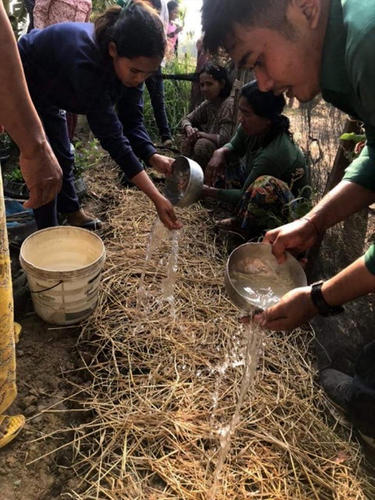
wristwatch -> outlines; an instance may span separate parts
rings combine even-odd
[[[321,289],[323,284],[323,280],[316,282],[311,285],[311,299],[313,303],[318,310],[319,314],[326,317],[336,315],[344,312],[344,307],[340,306],[333,306],[328,304],[324,298]]]

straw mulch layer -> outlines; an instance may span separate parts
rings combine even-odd
[[[238,322],[238,313],[227,298],[223,285],[223,268],[226,258],[225,244],[216,241],[211,215],[199,205],[180,212],[184,227],[179,242],[179,254],[174,307],[160,296],[160,284],[165,274],[165,263],[158,264],[163,251],[168,258],[168,241],[153,256],[145,267],[145,253],[149,234],[155,214],[152,204],[137,190],[122,190],[115,186],[116,171],[109,164],[96,173],[92,186],[97,196],[96,214],[101,211],[107,220],[107,228],[103,236],[107,250],[107,260],[97,310],[84,327],[79,343],[79,349],[91,378],[80,397],[83,408],[92,410],[91,421],[74,429],[74,467],[81,484],[68,497],[78,499],[208,499],[220,447],[220,433],[230,421],[237,401],[243,372],[244,333]],[[218,484],[216,499],[352,499],[375,498],[375,491],[363,468],[359,445],[348,430],[341,427],[328,413],[325,398],[314,382],[313,361],[309,353],[314,333],[299,330],[289,334],[265,334],[255,382],[242,407],[240,422],[232,438],[231,447]],[[141,274],[146,269],[145,284],[152,290],[143,307],[137,308],[137,295]]]

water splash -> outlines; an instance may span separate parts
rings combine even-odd
[[[254,379],[259,357],[259,348],[261,344],[262,332],[259,327],[253,324],[249,324],[245,326],[245,333],[247,340],[244,363],[244,372],[241,384],[239,397],[231,420],[229,424],[219,429],[218,433],[220,440],[220,449],[217,463],[214,474],[212,486],[208,495],[208,500],[215,500],[221,472],[230,448],[231,438],[240,420],[240,411],[245,397]]]
[[[167,266],[167,276],[163,280],[161,286],[161,290],[162,298],[168,301],[171,307],[171,313],[174,318],[175,316],[175,305],[174,290],[176,282],[177,275],[178,255],[179,245],[180,231],[171,231],[170,234],[171,250],[168,261]]]
[[[174,289],[176,281],[180,231],[169,231],[157,217],[150,232],[146,249],[145,264],[140,279],[139,286],[137,292],[137,308],[146,312],[150,310],[153,303],[161,304],[165,300],[170,304],[172,316],[175,316]],[[161,281],[160,293],[151,293],[150,287],[154,284],[155,278],[160,267],[165,266],[165,260],[162,256],[156,266],[155,276],[151,284],[146,285],[145,278],[147,266],[150,262],[153,255],[160,248],[162,244],[169,240],[170,244],[170,251],[166,267],[166,277]]]
[[[152,255],[160,246],[163,240],[166,238],[167,230],[159,218],[157,217],[154,222],[149,236],[146,250],[145,263],[144,268],[141,275],[140,280],[139,286],[137,292],[137,307],[138,309],[142,308],[143,309],[147,308],[147,304],[149,296],[148,289],[146,288],[145,281],[146,268],[151,259]]]

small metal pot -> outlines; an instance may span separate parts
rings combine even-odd
[[[245,259],[258,259],[262,262],[267,263],[270,268],[275,270],[283,266],[286,270],[292,284],[292,288],[304,286],[308,283],[304,271],[299,263],[291,254],[287,253],[287,258],[285,263],[279,265],[272,254],[271,245],[263,243],[245,243],[234,250],[230,255],[227,261],[225,271],[225,282],[226,290],[233,304],[243,311],[248,313],[252,313],[256,310],[260,308],[258,304],[251,301],[246,293],[236,283],[234,278],[235,273],[242,272]],[[252,287],[251,278],[251,274],[249,274],[249,281],[248,286]],[[272,287],[272,281],[268,284]],[[266,304],[265,308],[271,306]]]
[[[184,156],[181,156],[176,159],[172,165],[172,174],[166,180],[164,192],[165,196],[170,200],[173,205],[180,207],[187,207],[199,200],[203,189],[204,175],[203,170],[197,162]]]

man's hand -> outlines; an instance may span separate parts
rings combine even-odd
[[[167,228],[171,230],[176,230],[181,229],[182,225],[177,219],[174,210],[173,206],[170,201],[163,196],[161,194],[155,202],[155,206],[160,219]]]
[[[286,258],[285,252],[289,251],[294,254],[297,255],[309,248],[313,246],[319,237],[319,235],[314,223],[307,219],[302,218],[267,232],[263,241],[272,245],[272,252],[280,264],[284,262]]]
[[[160,173],[161,173],[167,176],[171,174],[172,172],[172,164],[176,161],[172,158],[162,155],[155,153],[150,157],[148,161],[149,165]]]
[[[205,181],[208,186],[214,186],[218,179],[224,175],[225,168],[226,164],[225,155],[225,151],[222,147],[214,152],[207,166],[205,174]]]
[[[308,321],[318,313],[310,297],[311,289],[310,285],[292,290],[283,296],[279,302],[274,306],[260,313],[254,315],[253,320],[264,328],[272,330],[290,330],[299,326]],[[244,318],[244,322],[250,320],[250,318]]]
[[[24,208],[38,208],[46,204],[55,199],[61,189],[62,183],[62,171],[48,142],[45,141],[34,150],[32,154],[24,154],[21,150],[20,159],[20,167],[22,175],[29,190],[29,198],[24,204]]]

